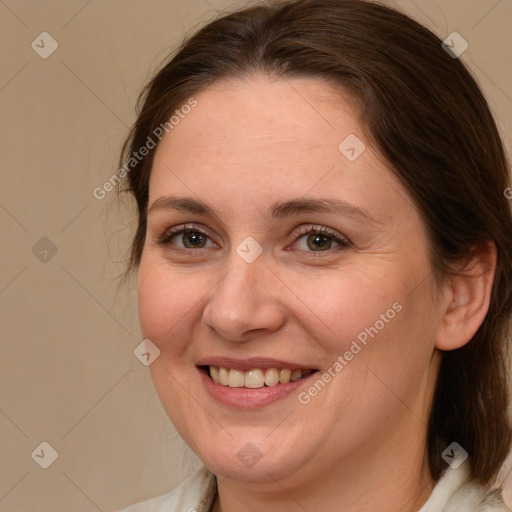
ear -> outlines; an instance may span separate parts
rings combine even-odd
[[[467,266],[460,271],[458,275],[449,277],[444,302],[444,314],[436,338],[436,347],[441,350],[452,350],[462,347],[471,340],[483,322],[488,311],[497,262],[497,251],[495,243],[490,240],[485,240],[473,246],[471,259]]]

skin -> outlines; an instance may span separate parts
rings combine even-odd
[[[468,342],[486,315],[493,273],[493,245],[487,245],[479,252],[472,267],[480,277],[455,278],[440,290],[433,279],[424,224],[411,198],[363,134],[354,101],[318,79],[271,79],[260,74],[244,81],[220,81],[195,96],[198,105],[161,142],[156,152],[150,183],[147,235],[139,269],[139,313],[142,331],[162,352],[149,369],[164,409],[182,437],[218,479],[218,496],[212,510],[227,512],[243,510],[298,511],[417,511],[426,502],[435,484],[429,472],[426,451],[426,425],[442,350],[452,350]],[[403,309],[306,405],[299,403],[296,392],[261,409],[243,410],[216,403],[204,388],[195,364],[200,358],[213,355],[244,358],[262,356],[290,361],[325,372],[350,348],[352,341],[398,301]],[[368,211],[374,223],[342,213],[300,212],[279,220],[269,217],[270,204],[297,198],[337,198]],[[215,216],[152,207],[157,199],[171,195],[199,199],[214,208]],[[345,249],[329,238],[321,251],[296,231],[298,226],[328,227],[350,242]],[[164,246],[157,242],[170,228],[185,224],[207,235],[204,247],[184,249],[191,239],[178,234]],[[364,142],[367,149],[352,163],[337,147],[351,133]],[[264,251],[253,263],[247,263],[235,250],[250,235]],[[236,455],[250,441],[263,456],[253,467],[246,467]]]

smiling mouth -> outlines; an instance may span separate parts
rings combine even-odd
[[[287,384],[305,378],[318,371],[315,369],[301,369],[275,368],[256,368],[246,371],[235,369],[230,369],[211,365],[199,367],[216,383],[226,387],[237,388],[245,388],[254,389],[277,386],[281,384]]]

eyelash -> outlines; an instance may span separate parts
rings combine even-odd
[[[300,228],[294,235],[294,243],[301,239],[304,236],[310,234],[319,234],[327,236],[340,246],[333,250],[343,250],[349,248],[351,244],[348,240],[342,237],[332,230],[324,226],[317,226],[311,225]],[[183,225],[167,230],[157,241],[158,245],[167,247],[171,245],[172,238],[178,235],[192,232],[203,235],[211,240],[211,237],[205,232],[193,225]],[[313,255],[315,257],[322,256],[323,253],[332,253],[333,249],[328,249],[325,251],[309,251],[299,250],[299,251]],[[174,248],[173,250],[190,253],[198,250],[191,248]]]

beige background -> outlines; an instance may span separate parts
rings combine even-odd
[[[15,512],[109,511],[170,490],[190,473],[198,462],[185,452],[154,393],[148,370],[132,354],[141,340],[136,313],[135,289],[116,291],[116,277],[121,273],[131,218],[114,204],[114,192],[101,202],[91,192],[115,172],[120,144],[134,118],[134,104],[140,88],[165,56],[186,34],[216,15],[215,11],[249,2],[224,0],[161,0],[143,1],[57,0],[0,0],[1,67],[0,72],[1,147],[0,232],[2,240],[2,264],[0,268],[0,511]],[[462,59],[472,68],[486,93],[501,126],[508,148],[512,131],[512,87],[511,0],[401,0],[394,3],[443,37],[456,30],[470,43]],[[46,470],[39,467],[30,455],[45,440],[58,452],[58,459]],[[45,60],[30,45],[45,30],[58,42],[58,49]],[[32,247],[44,236],[58,249],[54,256],[44,240],[33,253]]]

